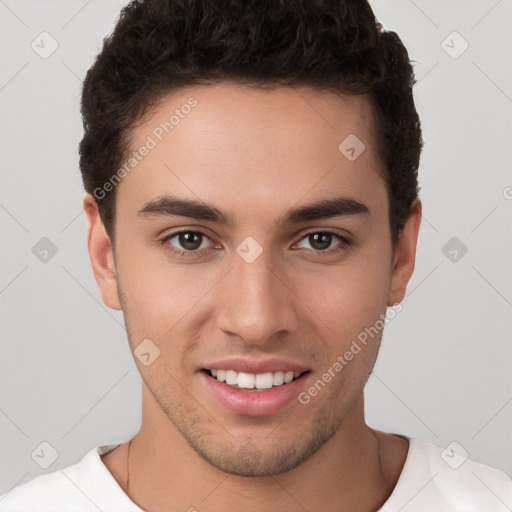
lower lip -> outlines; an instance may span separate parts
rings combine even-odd
[[[298,378],[288,383],[265,390],[244,390],[230,386],[223,382],[219,381],[202,370],[200,375],[208,389],[225,408],[234,413],[247,416],[268,416],[276,413],[296,399],[305,385],[309,372],[303,374]]]

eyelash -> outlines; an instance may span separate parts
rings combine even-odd
[[[183,233],[189,233],[198,234],[210,240],[210,237],[201,231],[187,229],[174,232],[159,240],[162,247],[176,255],[183,257],[196,257],[203,251],[194,251],[175,249],[172,245],[168,244],[169,240]],[[328,234],[333,235],[339,239],[342,243],[335,247],[327,250],[313,250],[315,255],[324,256],[329,256],[340,252],[347,251],[350,246],[351,246],[352,242],[346,238],[335,232],[330,230],[320,230],[308,232],[299,239],[299,242],[311,235],[316,234]]]

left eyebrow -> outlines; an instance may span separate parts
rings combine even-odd
[[[181,198],[171,195],[157,198],[146,203],[138,213],[139,216],[182,216],[200,220],[204,220],[225,225],[231,227],[235,227],[236,223],[232,214],[219,209],[214,205],[192,199]],[[303,222],[356,215],[371,215],[369,207],[360,201],[352,197],[342,196],[322,200],[292,208],[276,220],[276,225],[291,225]]]
[[[334,198],[324,199],[319,201],[293,208],[276,220],[277,225],[297,224],[302,222],[357,215],[371,215],[369,207],[357,199],[350,197],[336,197]]]

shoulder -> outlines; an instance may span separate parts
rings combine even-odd
[[[410,437],[409,452],[399,479],[392,494],[381,511],[386,512],[394,510],[413,511],[417,512],[431,510],[434,505],[436,511],[476,511],[495,512],[508,511],[512,506],[512,479],[503,471],[475,461],[468,457],[468,454],[460,444],[454,442],[444,448],[432,443]]]
[[[0,495],[0,512],[47,512],[59,510],[65,510],[69,512],[81,512],[95,508],[93,495],[97,490],[98,481],[105,478],[101,473],[102,469],[99,463],[101,451],[109,448],[113,445],[98,446],[89,451],[79,462],[55,471],[37,476],[28,482],[17,486]]]
[[[19,485],[8,491],[0,495],[0,510],[7,512],[15,512],[23,510],[37,511],[46,510],[48,506],[55,507],[64,504],[61,498],[70,492],[68,485],[72,482],[66,479],[64,471],[69,468],[65,468],[60,470],[38,476],[26,483]]]

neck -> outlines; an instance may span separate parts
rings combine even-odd
[[[149,512],[157,512],[171,508],[184,510],[207,509],[212,512],[228,512],[238,510],[249,502],[258,505],[258,509],[296,510],[298,503],[305,510],[335,509],[340,510],[375,510],[383,504],[390,494],[399,475],[390,473],[387,463],[382,461],[382,436],[377,434],[364,423],[364,409],[362,398],[337,433],[304,463],[285,473],[261,477],[244,477],[224,473],[203,460],[195,453],[176,430],[162,429],[145,422],[135,437],[128,443],[126,477],[126,493],[141,508]]]

